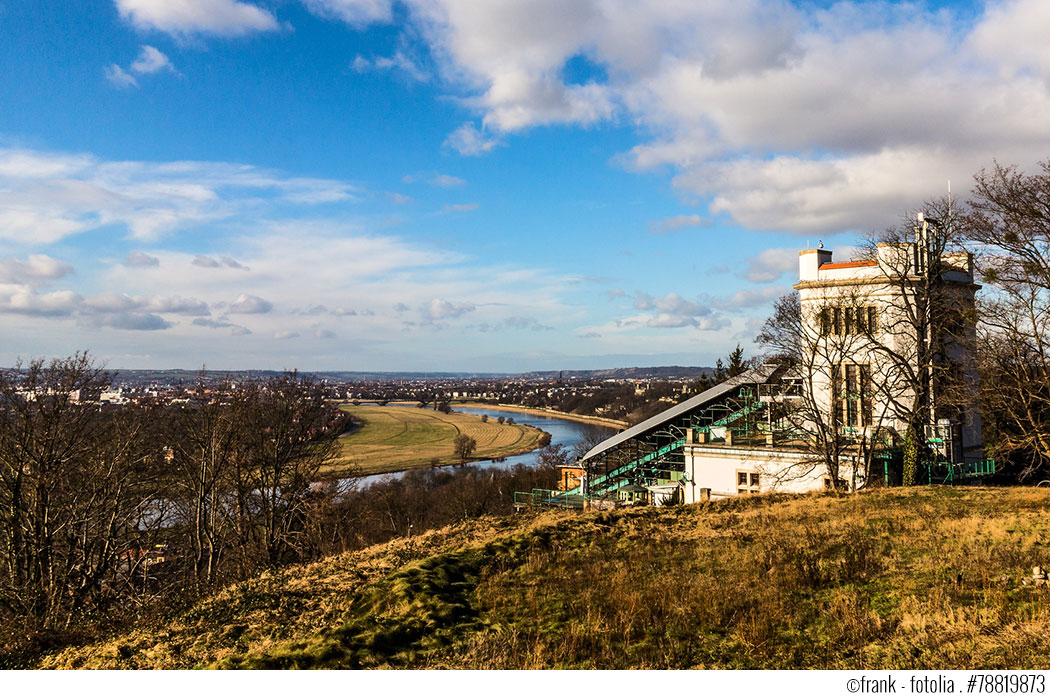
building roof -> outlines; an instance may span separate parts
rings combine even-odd
[[[658,427],[665,423],[704,405],[720,398],[743,385],[767,382],[781,366],[777,364],[764,364],[756,368],[746,371],[719,384],[617,434],[598,444],[585,454],[581,461],[585,461],[609,449]]]
[[[873,260],[865,260],[863,261],[842,262],[836,263],[825,263],[819,267],[820,270],[864,267],[877,266],[877,261]]]

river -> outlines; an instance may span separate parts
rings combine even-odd
[[[574,421],[550,416],[501,411],[496,409],[468,407],[456,407],[455,411],[477,415],[488,415],[490,420],[494,421],[501,417],[505,419],[512,419],[516,423],[532,425],[550,434],[552,445],[559,445],[571,451],[574,446],[593,435],[598,435],[602,440],[618,431],[613,428]],[[535,466],[539,459],[539,449],[527,453],[506,458],[501,461],[485,460],[469,463],[473,466],[509,469],[515,465]],[[347,480],[359,488],[390,478],[400,478],[406,471],[399,471]],[[446,466],[435,469],[454,469],[456,466]]]

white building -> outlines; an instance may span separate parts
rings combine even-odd
[[[586,485],[573,490],[591,499],[633,501],[639,486],[648,489],[651,502],[669,501],[673,490],[685,502],[773,491],[801,492],[832,486],[834,471],[840,487],[857,488],[878,477],[892,484],[891,465],[898,464],[909,424],[918,441],[941,453],[929,463],[952,466],[954,474],[964,474],[958,465],[981,457],[981,424],[976,402],[974,271],[971,257],[965,253],[931,257],[927,228],[921,217],[915,242],[879,245],[872,260],[835,262],[831,251],[820,248],[799,253],[799,309],[792,318],[793,361],[764,365],[720,384],[598,444],[581,459]],[[835,450],[817,449],[831,443]]]

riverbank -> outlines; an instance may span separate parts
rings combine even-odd
[[[367,476],[403,471],[407,469],[454,465],[462,462],[453,449],[456,438],[461,433],[476,440],[476,449],[467,459],[472,462],[512,457],[530,452],[540,447],[546,433],[538,428],[524,424],[505,425],[492,421],[482,421],[480,417],[466,413],[446,413],[412,406],[389,404],[384,406],[366,405],[355,406],[347,404],[339,408],[349,413],[360,423],[360,428],[339,439],[339,454],[320,476],[325,479]]]
[[[481,409],[487,409],[540,416],[559,418],[587,424],[596,425],[617,429],[623,429],[629,427],[629,423],[625,421],[594,416],[588,416],[564,412],[550,409],[535,408],[504,404],[490,404],[475,402],[463,402],[457,403],[453,402],[449,404],[454,410],[458,406]]]

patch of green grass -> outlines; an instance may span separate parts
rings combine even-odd
[[[522,454],[537,448],[543,433],[535,427],[523,424],[505,425],[492,420],[483,423],[480,416],[453,412],[449,414],[410,406],[390,404],[385,406],[343,406],[362,426],[340,439],[339,452],[333,463],[326,468],[328,474],[367,475],[417,467],[454,464],[459,461],[454,452],[454,440],[461,432],[475,439],[477,446],[471,460],[499,458]]]

